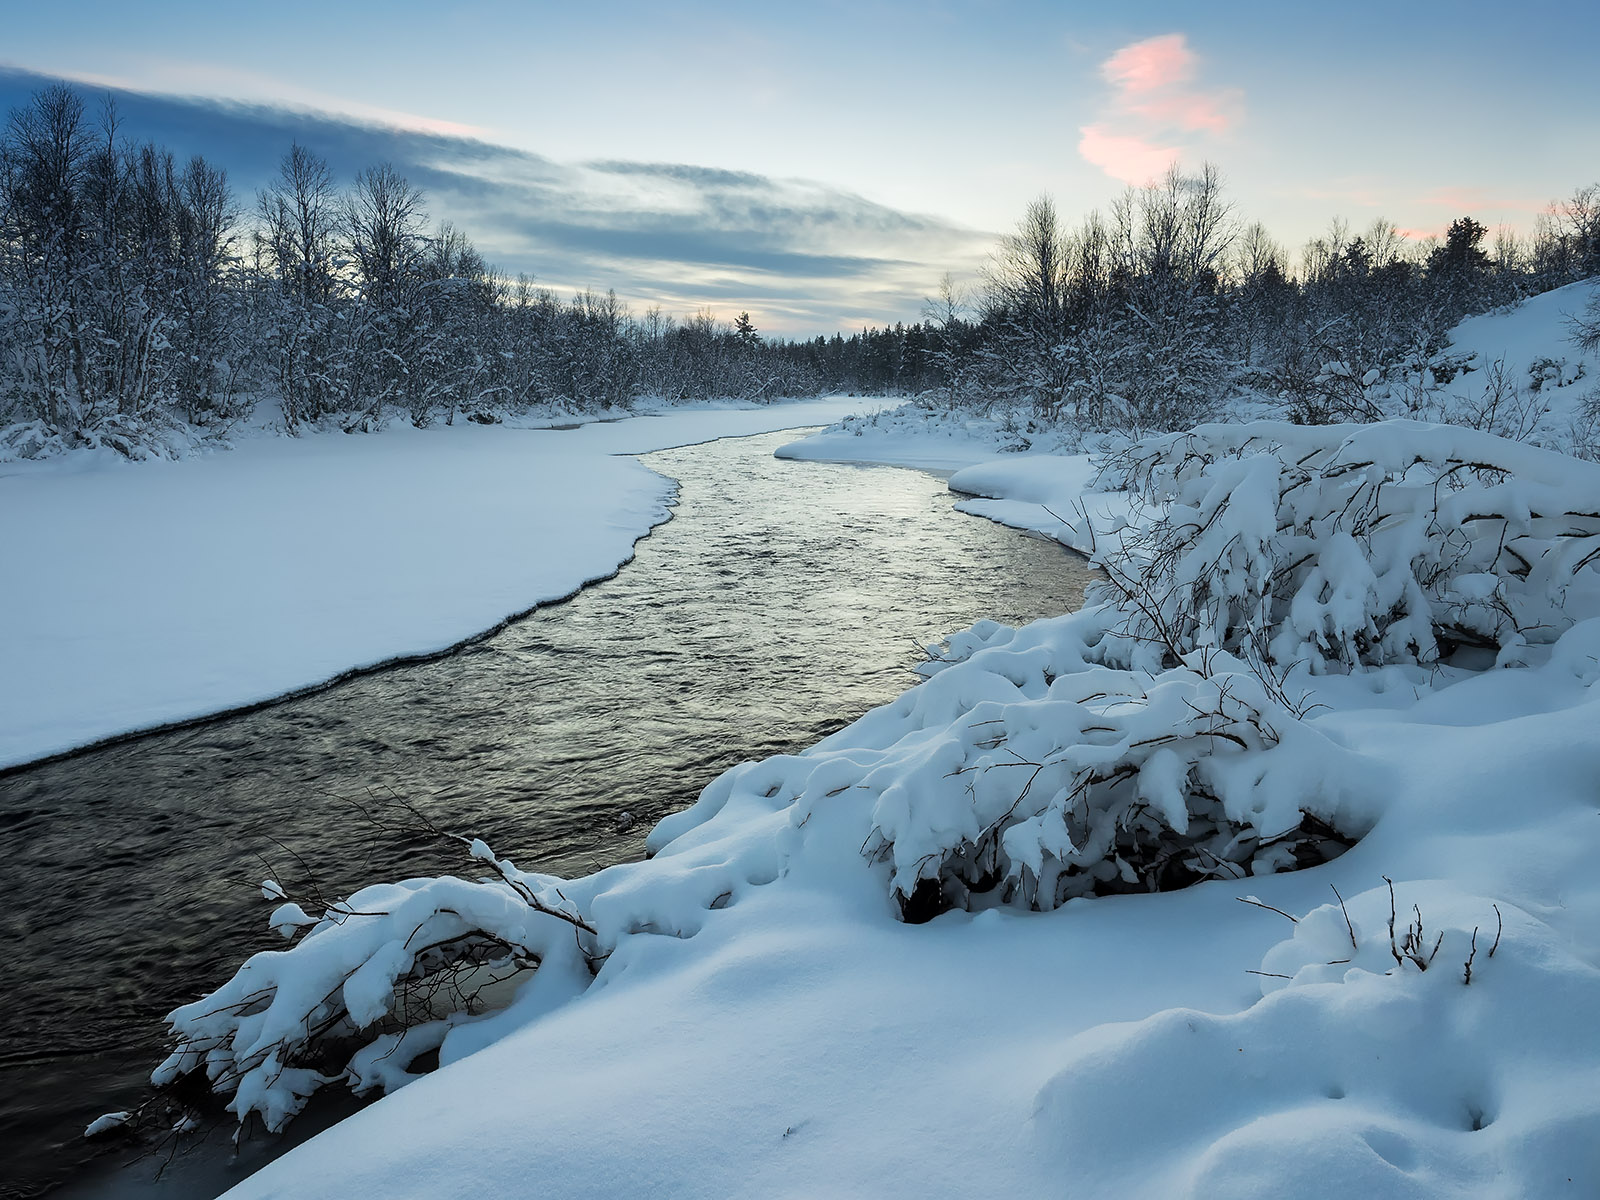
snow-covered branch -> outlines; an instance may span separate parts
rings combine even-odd
[[[214,1091],[232,1096],[228,1106],[242,1124],[254,1113],[271,1132],[282,1128],[323,1085],[344,1081],[356,1092],[392,1088],[410,1080],[408,1069],[417,1056],[440,1047],[452,1029],[473,1019],[483,987],[555,961],[554,976],[588,978],[584,933],[590,926],[556,893],[556,881],[519,872],[509,861],[496,859],[482,842],[473,842],[473,857],[490,863],[496,877],[477,881],[442,876],[366,887],[314,918],[270,880],[262,886],[266,898],[281,900],[268,923],[295,943],[285,950],[257,952],[218,990],[168,1015],[176,1046],[151,1077],[160,1087],[202,1070]]]

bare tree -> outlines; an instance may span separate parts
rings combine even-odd
[[[258,195],[258,210],[269,255],[285,287],[309,302],[326,302],[332,293],[335,241],[340,225],[340,207],[327,162],[296,142],[280,163],[278,178]]]
[[[1069,252],[1053,200],[1044,194],[1029,204],[1014,232],[1004,236],[986,271],[987,306],[990,319],[1005,330],[1005,365],[1040,411],[1051,417],[1058,415],[1065,401],[1066,382],[1057,349],[1063,338]]]
[[[278,178],[258,194],[257,258],[275,278],[278,288],[267,325],[267,357],[287,428],[294,432],[302,422],[318,420],[338,407],[348,389],[334,337],[335,315],[332,310],[339,282],[335,271],[336,238],[341,226],[341,207],[327,162],[296,142],[280,163]]]

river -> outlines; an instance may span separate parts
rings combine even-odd
[[[652,821],[689,803],[716,773],[741,761],[801,749],[911,685],[919,646],[986,616],[1014,623],[1078,606],[1089,567],[1053,542],[957,513],[941,478],[908,469],[774,460],[772,450],[797,436],[793,430],[646,454],[640,460],[680,484],[673,519],[638,544],[636,558],[616,576],[444,658],[377,671],[318,693],[185,729],[161,732],[0,777],[0,835],[7,845],[0,927],[11,977],[10,1003],[0,1013],[0,1196],[33,1196],[104,1169],[78,1134],[96,1114],[135,1105],[162,1050],[161,1014],[223,980],[252,950],[283,945],[267,929],[257,883],[270,874],[299,894],[308,875],[330,895],[381,879],[462,870],[460,859],[389,822],[375,824],[362,815],[398,796],[447,829],[481,836],[523,868],[574,876],[639,854]],[[211,1196],[244,1168],[171,1176],[152,1195]]]

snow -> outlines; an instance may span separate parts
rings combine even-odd
[[[1550,424],[1553,428],[1571,419],[1582,396],[1600,385],[1600,357],[1583,355],[1571,339],[1569,318],[1581,316],[1600,288],[1593,279],[1564,286],[1497,311],[1465,319],[1449,332],[1447,354],[1454,359],[1470,357],[1475,370],[1457,376],[1445,386],[1448,393],[1465,399],[1484,388],[1484,372],[1501,360],[1508,377],[1525,386],[1539,379],[1538,391],[1551,407]]]
[[[1600,1055],[1589,1017],[1600,994],[1600,883],[1588,867],[1596,851],[1596,623],[1589,622],[1511,698],[1490,673],[1436,692],[1472,724],[1438,725],[1424,703],[1412,715],[1347,708],[1317,723],[1372,771],[1384,812],[1362,844],[1323,868],[1173,892],[1071,902],[1057,913],[952,912],[923,927],[896,923],[877,879],[845,843],[861,829],[857,804],[814,816],[803,845],[780,852],[785,823],[749,810],[666,848],[653,862],[606,871],[585,885],[597,909],[652,911],[681,924],[624,937],[590,990],[522,1020],[493,1048],[457,1060],[326,1132],[239,1186],[232,1196],[465,1196],[505,1189],[599,1198],[641,1186],[660,1196],[973,1194],[1446,1196],[1591,1194],[1600,1180],[1600,1115],[1591,1084]],[[1392,969],[1384,873],[1395,878],[1402,923],[1417,905],[1429,938],[1446,931],[1431,970]],[[1351,951],[1330,884],[1344,895],[1362,949]],[[1462,982],[1472,928],[1480,930],[1472,984]],[[1299,924],[1237,900],[1248,895],[1302,918]],[[1488,957],[1497,904],[1505,920],[1500,948]],[[708,893],[731,888],[732,903],[708,910]]]
[[[354,1023],[370,1022],[409,960],[396,935],[434,942],[462,915],[548,958],[502,1013],[416,1026],[414,1048],[379,1040],[353,1063],[350,1083],[406,1085],[240,1184],[230,1196],[464,1196],[506,1191],[597,1196],[1035,1194],[1161,1197],[1586,1195],[1600,1189],[1600,1041],[1591,1018],[1600,994],[1600,803],[1600,602],[1569,586],[1562,626],[1528,640],[1507,664],[1479,671],[1414,660],[1410,646],[1321,675],[1298,663],[1262,676],[1198,625],[1179,665],[1121,663],[1109,605],[1010,629],[987,621],[951,639],[921,685],[803,753],[733,768],[651,834],[655,857],[566,882],[523,873],[477,844],[463,857],[493,875],[374,885],[347,902],[385,915],[366,920],[333,912],[289,950],[255,957],[218,995],[173,1015],[189,1054],[216,1055],[225,1073],[345,1003]],[[1187,889],[1030,904],[1027,888],[991,892],[917,926],[898,919],[906,892],[988,827],[1026,881],[1088,844],[1048,829],[1062,789],[1004,781],[1003,741],[1027,769],[1140,768],[1112,834],[1158,815],[1172,828],[1193,820],[1196,777],[1245,831],[1272,832],[1306,807],[1362,837],[1350,850],[1314,868],[1273,874],[1271,855]],[[1159,438],[1141,445],[1179,484],[1167,503],[1209,502],[1217,524],[1255,528],[1260,553],[1274,553],[1275,523],[1228,507],[1219,480],[1257,485],[1261,503],[1303,516],[1341,582],[1372,547],[1349,529],[1316,530],[1337,489],[1282,484],[1302,457],[1333,479],[1353,446],[1408,482],[1406,459],[1472,454],[1514,469],[1485,483],[1524,522],[1553,494],[1564,510],[1589,504],[1600,470],[1471,432],[1397,423],[1360,430],[1214,427],[1193,434],[1203,466]],[[1020,505],[1073,501],[1091,478],[1080,461],[1011,455],[971,468],[985,488]],[[235,1107],[275,1119],[304,1082],[290,1071],[248,1065]],[[1116,549],[1137,559],[1160,510],[1126,495]],[[1427,570],[1427,530],[1451,513],[1408,507],[1398,485],[1398,531]],[[1337,587],[1318,598],[1351,626],[1382,598]],[[592,942],[543,910],[512,904],[514,888],[592,921]],[[1253,460],[1213,450],[1279,444],[1270,481]],[[399,1059],[436,1045],[442,1069],[416,1078]],[[1449,606],[1457,592],[1423,590],[1416,603]],[[573,948],[604,959],[592,983]]]
[[[817,461],[864,462],[908,466],[934,471],[952,471],[992,459],[999,454],[1053,453],[1078,449],[1082,438],[1068,431],[1040,427],[1028,420],[1012,416],[997,419],[946,412],[914,400],[893,408],[878,407],[846,417],[835,425],[782,448],[778,457]]]
[[[986,621],[947,639],[915,688],[802,753],[734,767],[650,835],[654,857],[568,881],[522,872],[480,841],[463,846],[462,876],[373,884],[172,1018],[180,1042],[163,1075],[203,1061],[239,1113],[284,1120],[316,1080],[286,1058],[314,1024],[374,1031],[425,947],[472,928],[543,963],[498,1013],[430,1019],[358,1050],[341,1082],[390,1093],[238,1185],[229,1196],[775,1196],[1070,1195],[1134,1197],[1539,1197],[1600,1194],[1600,1039],[1592,1020],[1600,995],[1600,595],[1594,546],[1600,468],[1471,430],[1394,421],[1360,428],[1221,424],[1125,446],[1100,469],[995,425],[954,430],[904,414],[850,423],[789,450],[801,455],[937,464],[991,516],[1092,547],[1124,579],[1172,583],[1013,629]],[[1214,850],[1183,865],[1202,883],[1146,893],[1126,846],[1196,828]],[[1289,872],[1272,836],[1307,811],[1360,840],[1321,864]],[[1431,657],[1433,627],[1485,642],[1481,668]],[[930,884],[954,905],[921,925],[903,921]],[[441,1068],[416,1076],[411,1060],[436,1047]],[[1085,896],[1086,877],[1123,894]]]
[[[962,417],[909,403],[895,409],[854,416],[779,449],[778,457],[819,461],[870,463],[907,466],[949,474],[951,490],[973,497],[956,503],[958,510],[1049,536],[1083,553],[1093,553],[1093,537],[1085,516],[1093,517],[1096,528],[1110,528],[1127,510],[1127,500],[1119,494],[1090,494],[1096,471],[1088,454],[1076,453],[1082,438],[1051,430],[1022,432],[1015,421]]]
[[[1593,279],[1567,285],[1493,312],[1465,319],[1448,333],[1449,344],[1439,358],[1462,367],[1429,399],[1427,407],[1446,418],[1562,450],[1577,449],[1592,459],[1600,449],[1591,410],[1600,394],[1600,354],[1583,354],[1572,339],[1571,319],[1593,311],[1587,307],[1600,292]]]
[[[715,438],[830,422],[856,409],[860,401],[838,398],[746,409],[692,408],[557,431],[468,424],[419,430],[401,424],[371,436],[241,437],[233,450],[180,460],[130,464],[106,451],[37,462],[0,462],[0,537],[13,573],[0,593],[0,767],[21,763],[125,733],[249,705],[394,658],[439,651],[614,571],[631,557],[633,542],[669,515],[672,484],[626,456]]]

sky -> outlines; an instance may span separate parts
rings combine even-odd
[[[128,133],[215,160],[247,202],[295,139],[324,155],[341,178],[388,159],[426,191],[433,218],[454,222],[507,274],[525,272],[558,291],[611,287],[636,310],[750,312],[762,333],[796,337],[918,318],[944,271],[974,283],[995,240],[1043,192],[1071,224],[1170,165],[1217,164],[1237,213],[1296,248],[1340,215],[1358,230],[1380,217],[1421,238],[1463,215],[1528,231],[1541,207],[1600,177],[1600,72],[1594,68],[1600,6],[1581,2],[1266,4],[1137,3],[1114,6],[1020,0],[826,0],[784,4],[465,2],[230,3],[225,0],[82,0],[56,5],[0,0],[0,109],[14,108],[52,78],[115,94]]]

